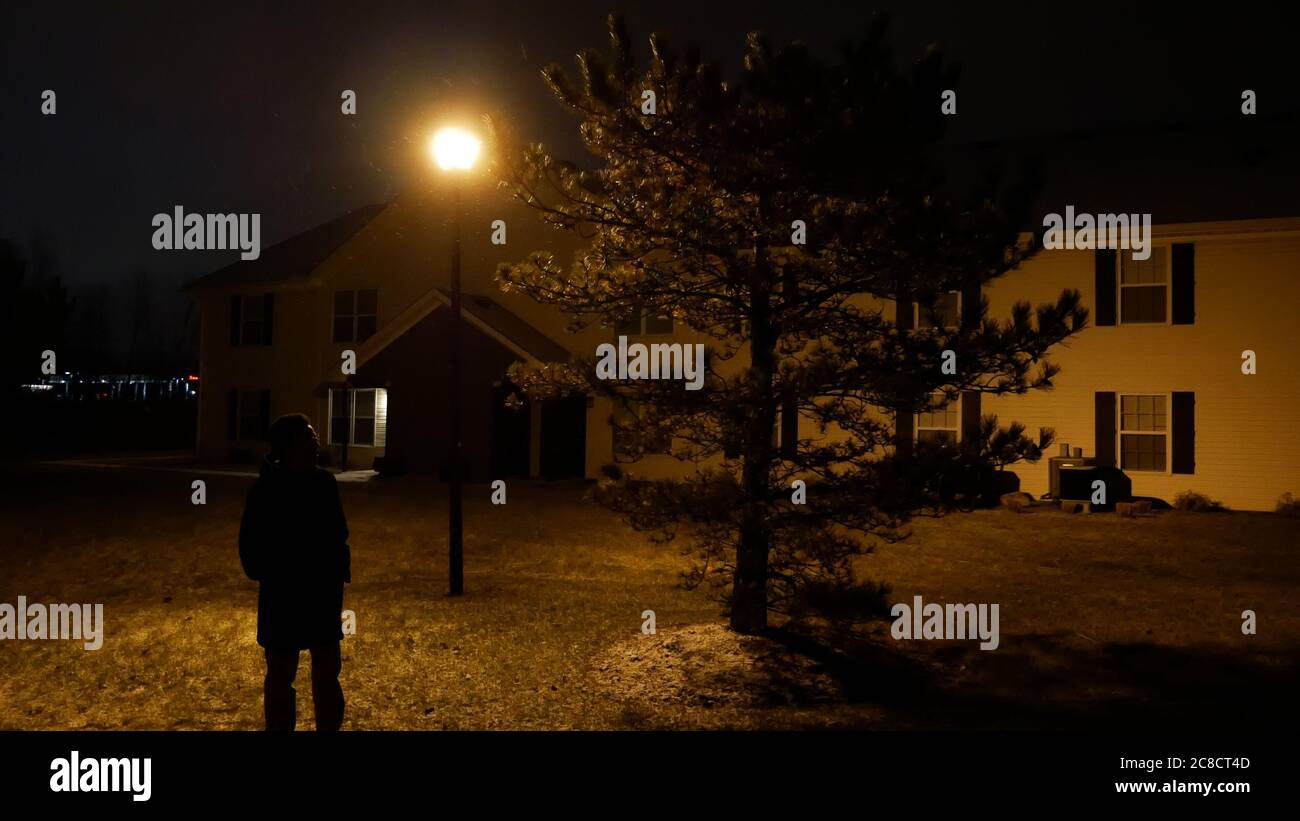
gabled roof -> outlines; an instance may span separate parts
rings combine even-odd
[[[489,297],[481,295],[462,293],[462,319],[490,336],[524,360],[532,363],[565,362],[571,358],[568,350]],[[357,350],[357,366],[362,366],[434,311],[451,305],[451,292],[436,287],[428,290],[418,299],[364,342]]]
[[[203,277],[190,284],[185,290],[192,292],[241,287],[253,284],[275,284],[307,279],[316,269],[379,214],[389,204],[381,203],[363,207],[264,249],[257,260],[238,261]]]
[[[487,296],[462,294],[462,310],[472,324],[491,329],[507,342],[507,346],[527,354],[527,356],[542,362],[561,362],[570,360],[570,352],[524,320]],[[450,306],[451,296],[450,291],[438,289]]]

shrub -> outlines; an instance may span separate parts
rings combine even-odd
[[[1008,510],[1014,513],[1020,513],[1029,507],[1029,503],[1022,498],[1016,497],[1003,499],[1002,505]]]
[[[1275,512],[1284,516],[1296,518],[1300,518],[1300,499],[1295,499],[1291,493],[1287,492],[1280,497],[1275,508]]]
[[[1216,512],[1228,510],[1223,504],[1204,495],[1193,491],[1185,491],[1176,496],[1173,504],[1174,508],[1181,511],[1198,512]]]

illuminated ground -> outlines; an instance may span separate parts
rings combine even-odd
[[[1300,643],[1298,522],[1269,515],[1168,513],[1141,520],[1066,515],[1040,507],[1020,516],[997,510],[916,523],[914,539],[863,560],[865,572],[892,585],[899,600],[1000,603],[1002,648],[991,653],[949,642],[890,642],[829,648],[789,634],[776,641],[736,637],[719,627],[718,610],[704,595],[675,586],[684,561],[673,548],[657,548],[581,498],[581,485],[512,483],[506,507],[488,505],[487,487],[470,488],[467,515],[467,596],[445,598],[445,497],[437,485],[407,480],[344,485],[343,496],[353,533],[354,578],[345,603],[357,616],[358,633],[343,644],[348,728],[371,729],[930,727],[1027,727],[1236,722],[1266,726],[1292,721]],[[103,602],[107,627],[103,649],[89,653],[70,641],[0,641],[0,729],[257,729],[260,725],[261,656],[254,641],[255,585],[241,577],[234,540],[248,478],[207,474],[207,506],[191,505],[190,477],[182,473],[45,466],[0,468],[7,489],[0,527],[0,601]],[[306,658],[299,677],[300,725],[312,726]],[[1241,611],[1258,612],[1258,636],[1241,635]],[[658,635],[642,636],[640,613],[656,610]]]

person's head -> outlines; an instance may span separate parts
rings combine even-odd
[[[299,413],[280,416],[270,425],[271,458],[279,462],[283,467],[293,470],[305,470],[315,466],[319,443],[318,437],[306,415]]]

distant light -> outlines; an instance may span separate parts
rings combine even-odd
[[[445,170],[468,170],[472,167],[478,156],[481,145],[480,141],[466,131],[455,128],[443,128],[436,133],[431,144],[432,154],[438,165]]]
[[[186,380],[190,382],[196,382],[200,380],[200,376],[191,374],[186,377]]]

